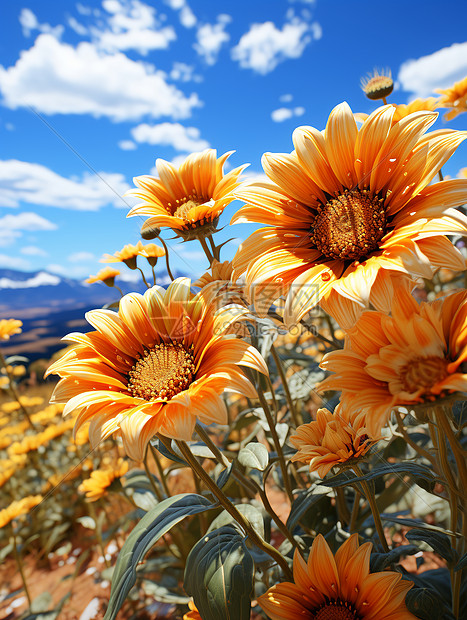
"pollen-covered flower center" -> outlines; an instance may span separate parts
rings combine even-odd
[[[338,601],[330,601],[312,615],[313,620],[359,620],[360,616],[356,612],[349,603]]]
[[[352,260],[359,259],[378,248],[378,243],[385,234],[386,222],[386,213],[382,199],[375,198],[367,191],[355,190],[347,191],[332,199],[320,207],[314,223],[314,228],[312,234],[313,241],[323,255],[331,259]]]
[[[168,206],[171,211],[173,216],[185,219],[188,213],[191,209],[200,205],[204,203],[204,200],[197,195],[194,190],[193,193],[176,200],[176,201],[168,204]]]
[[[446,378],[448,373],[447,368],[448,361],[446,359],[434,356],[429,357],[420,357],[413,359],[400,370],[400,378],[405,391],[412,393],[421,389],[427,391],[441,381]]]
[[[161,343],[146,351],[143,357],[136,362],[129,374],[128,388],[131,394],[135,397],[150,401],[156,399],[169,400],[182,391],[187,389],[193,380],[195,372],[195,363],[193,355],[193,346],[186,348],[180,343]]]

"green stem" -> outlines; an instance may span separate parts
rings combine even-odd
[[[118,286],[114,284],[113,287],[117,289],[121,296],[122,298],[124,295],[124,294],[121,288]]]
[[[253,544],[266,553],[281,567],[287,579],[293,582],[293,576],[286,560],[275,548],[263,540],[257,533],[246,518],[243,516],[218,487],[194,456],[186,443],[180,440],[175,440],[178,447],[184,457],[198,476],[216,498],[222,506],[242,528]]]
[[[167,497],[172,496],[168,487],[166,477],[164,473],[162,465],[157,451],[149,441],[149,447],[157,468],[161,482]]]
[[[397,409],[394,411],[399,431],[408,445],[409,445],[423,458],[429,461],[435,470],[437,470],[437,464],[435,458],[426,450],[411,439],[406,430],[400,413]]]
[[[28,606],[30,609],[32,601],[28,588],[23,567],[21,557],[17,547],[16,536],[13,529],[13,525],[11,524],[11,529],[13,540],[13,546],[15,558],[18,568],[22,581],[24,590],[28,601]]]
[[[286,492],[291,504],[293,503],[293,495],[285,459],[273,419],[268,405],[262,390],[258,385],[257,390],[259,399],[267,420],[273,441],[275,449],[278,455],[279,461]]]
[[[375,524],[376,529],[381,543],[385,552],[389,552],[389,548],[386,540],[382,523],[380,515],[377,506],[375,498],[368,485],[366,481],[362,480],[360,483],[363,489],[365,496],[370,508]],[[358,478],[364,476],[358,465],[354,465],[352,468]]]
[[[215,242],[214,242],[212,234],[208,234],[207,237],[210,243],[214,259],[220,261],[220,248],[216,246]]]
[[[351,516],[345,500],[344,490],[341,488],[336,488],[336,501],[338,512],[339,518],[342,524],[349,524]]]
[[[140,267],[137,267],[137,268],[140,272],[144,283],[148,289],[151,288],[151,287],[147,281],[145,276],[144,273]]]
[[[175,279],[171,271],[169,260],[169,250],[166,243],[165,242],[162,238],[163,237],[159,237],[159,239],[163,246],[165,251],[165,256],[167,272],[172,281],[176,280]]]
[[[155,268],[152,264],[151,267],[153,279],[153,284],[155,287],[156,283],[156,279]]]
[[[8,369],[6,361],[1,351],[0,352],[0,361],[1,365],[5,368],[6,374],[9,380],[9,389],[13,395],[13,396],[18,403],[21,410],[25,416],[28,422],[32,429],[35,429],[35,426],[31,419],[27,410],[21,401],[18,393],[14,384],[14,378]]]
[[[349,531],[352,535],[356,529],[356,524],[358,517],[360,505],[360,500],[361,494],[357,489],[355,492],[354,502],[351,514],[349,526]]]
[[[206,242],[206,240],[203,236],[199,236],[198,239],[205,253],[210,265],[211,266],[213,262],[214,258]]]
[[[297,413],[289,388],[284,367],[283,366],[282,361],[273,344],[271,347],[271,353],[276,364],[281,380],[284,390],[291,415],[294,424],[296,429],[300,425]]]

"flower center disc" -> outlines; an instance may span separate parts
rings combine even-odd
[[[444,379],[447,375],[447,360],[435,356],[424,358],[420,357],[412,360],[402,368],[400,375],[402,384],[406,392],[412,393],[424,388],[428,389]]]
[[[169,400],[182,391],[187,389],[192,382],[195,371],[195,365],[193,355],[193,346],[188,351],[181,343],[160,343],[150,350],[146,351],[143,357],[136,362],[129,374],[128,388],[132,396],[149,401],[156,399]]]
[[[327,257],[332,259],[351,260],[358,259],[377,249],[378,243],[385,234],[386,220],[386,215],[382,199],[373,198],[367,191],[354,190],[346,192],[330,200],[320,207],[314,223],[312,238],[317,248]]]
[[[344,604],[338,601],[335,604],[331,602],[323,607],[317,612],[313,615],[313,620],[358,620],[360,616],[357,616],[355,611],[344,603]]]
[[[182,203],[177,206],[173,214],[173,215],[180,218],[185,219],[188,213],[192,208],[202,204],[191,199],[183,199],[183,201],[176,201]]]

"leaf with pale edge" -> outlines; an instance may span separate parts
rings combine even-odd
[[[251,598],[253,594],[254,561],[246,545],[245,540],[233,526],[227,525],[212,532],[203,537],[193,548],[188,556],[185,571],[184,589],[194,600],[196,606],[204,620],[250,620]]]
[[[139,522],[128,537],[119,554],[113,575],[111,592],[109,604],[103,620],[113,620],[116,616],[136,580],[136,569],[138,564],[154,544],[175,525],[187,517],[207,510],[216,506],[204,497],[196,494],[180,494],[164,500],[146,514]]]

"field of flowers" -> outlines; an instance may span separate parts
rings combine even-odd
[[[467,78],[438,96],[401,106],[386,103],[394,85],[390,76],[376,73],[363,82],[363,92],[376,103],[372,115],[354,114],[345,102],[331,110],[324,132],[307,125],[294,130],[292,153],[264,153],[262,164],[268,180],[242,181],[244,165],[223,173],[230,152],[218,157],[214,148],[190,155],[179,168],[159,158],[156,176],[137,176],[131,195],[141,200],[129,213],[145,217],[140,241],[102,259],[108,266],[90,279],[118,290],[119,271],[109,264],[140,271],[147,292],[122,295],[120,301],[87,313],[89,332],[66,334],[64,348],[50,361],[44,382],[32,383],[25,356],[1,354],[7,340],[10,349],[23,324],[16,319],[0,320],[0,617],[11,619],[118,619],[249,620],[356,620],[461,619],[467,617],[466,489],[467,293],[465,287],[467,178],[444,179],[441,169],[467,134],[445,128],[429,131],[442,107],[447,121],[467,110]],[[181,241],[201,245],[211,268],[197,280],[171,277],[170,249],[159,233],[169,227]],[[216,234],[220,214],[235,198],[243,203],[231,222],[252,222],[262,225],[241,244],[232,262],[222,260]],[[157,285],[154,267],[162,261],[172,282],[166,289]]]

